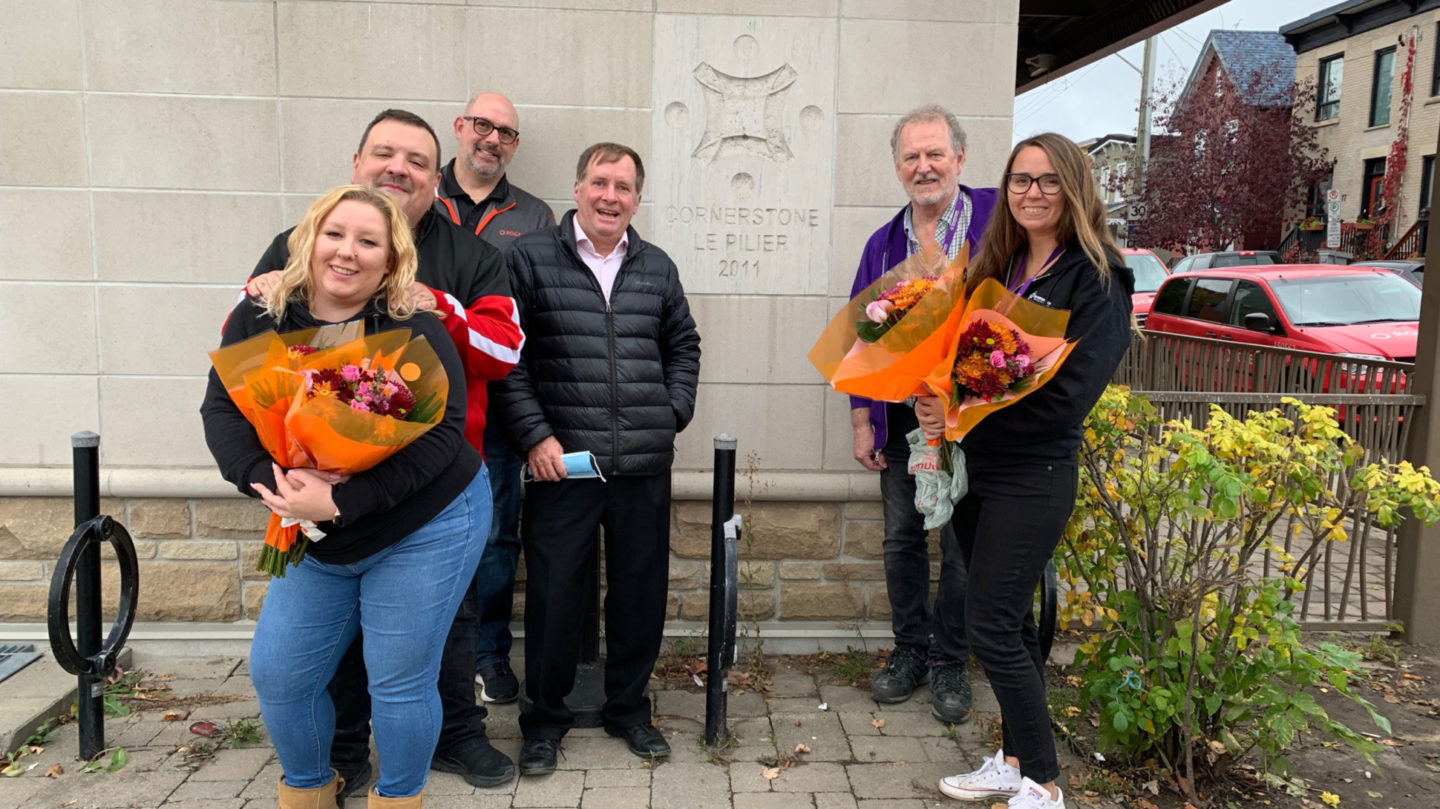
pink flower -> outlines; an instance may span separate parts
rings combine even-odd
[[[997,349],[991,352],[990,359],[991,366],[998,369],[1002,369],[1006,367],[1005,356],[1003,350]]]
[[[357,398],[350,401],[350,406],[357,411],[366,412],[371,412],[371,407],[362,400]]]
[[[891,301],[880,299],[872,302],[866,306],[865,313],[873,322],[882,323],[886,321],[894,305]]]
[[[346,365],[340,370],[345,380],[353,382],[360,378],[361,369],[353,365]]]

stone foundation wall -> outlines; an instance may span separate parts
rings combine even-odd
[[[739,613],[741,620],[858,623],[890,620],[882,560],[883,530],[879,502],[799,502],[769,501],[736,508],[746,519],[741,549]],[[140,564],[140,596],[136,621],[241,622],[257,618],[269,580],[255,569],[268,512],[255,501],[227,498],[166,499],[154,498],[112,498],[102,500],[101,511],[122,522],[133,538]],[[73,528],[73,506],[70,498],[48,497],[0,497],[0,622],[44,622],[50,580],[61,549]],[[673,503],[668,619],[701,622],[707,618],[711,503],[691,500]],[[103,575],[107,610],[115,608],[119,574],[109,561]],[[931,532],[932,580],[938,573],[938,533]],[[514,620],[523,617],[523,559]],[[107,545],[102,555],[114,559]]]

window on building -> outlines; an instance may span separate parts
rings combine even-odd
[[[1319,84],[1317,98],[1316,120],[1321,121],[1338,118],[1344,62],[1343,54],[1320,60],[1319,66]]]
[[[1100,184],[1100,195],[1103,201],[1110,202],[1112,193],[1110,189],[1111,177],[1111,171],[1109,167],[1102,167],[1100,171],[1099,186]]]
[[[1431,96],[1440,95],[1440,23],[1437,23],[1436,31],[1437,51],[1437,57],[1434,61],[1434,65],[1432,77]]]
[[[1363,168],[1362,191],[1360,210],[1360,218],[1372,218],[1376,215],[1384,197],[1384,179],[1386,158],[1376,158],[1364,161]]]
[[[1419,194],[1419,209],[1422,214],[1428,210],[1430,206],[1434,169],[1435,155],[1423,156]]]
[[[1327,218],[1326,203],[1327,192],[1333,187],[1333,174],[1328,174],[1310,187],[1307,203],[1306,216],[1311,217]]]
[[[1114,197],[1115,201],[1125,200],[1128,183],[1126,175],[1127,169],[1127,164],[1125,161],[1117,162],[1115,169],[1116,181],[1117,186]]]
[[[1396,48],[1392,46],[1383,50],[1375,52],[1369,122],[1370,126],[1389,125],[1392,94],[1392,84],[1396,52]]]

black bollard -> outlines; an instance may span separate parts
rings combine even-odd
[[[97,543],[87,543],[80,548],[75,564],[74,583],[76,632],[75,647],[81,657],[91,659],[101,651],[101,597],[100,548]],[[72,434],[74,503],[74,516],[76,528],[98,516],[100,503],[98,450],[100,437],[91,431]],[[103,700],[105,672],[97,675],[81,674],[77,676],[78,725],[80,741],[80,757],[88,761],[105,749]]]
[[[139,579],[138,561],[131,538],[123,526],[107,516],[99,515],[98,434],[83,432],[72,435],[75,529],[61,550],[54,569],[47,602],[47,627],[51,649],[57,663],[66,671],[77,676],[77,717],[80,758],[90,761],[106,749],[103,705],[105,680],[115,669],[116,661],[132,628],[138,603]],[[111,544],[119,574],[119,597],[115,619],[103,643],[101,639],[101,592],[100,547],[102,541]],[[76,632],[73,640],[70,633],[70,598],[74,595]]]
[[[728,689],[728,669],[735,659],[735,604],[737,592],[738,519],[734,518],[734,485],[737,439],[723,433],[714,439],[714,474],[712,492],[712,538],[708,625],[706,717],[705,743],[712,746],[723,744],[728,736],[726,724]]]

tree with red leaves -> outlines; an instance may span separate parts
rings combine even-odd
[[[1177,84],[1152,94],[1155,126],[1166,133],[1152,138],[1150,161],[1140,169],[1143,173],[1142,218],[1136,225],[1132,243],[1174,249],[1184,253],[1227,249],[1267,249],[1278,245],[1283,220],[1303,208],[1310,187],[1330,173],[1335,162],[1317,142],[1312,122],[1317,93],[1313,82],[1299,83],[1269,67],[1243,77],[1232,77],[1215,66],[1192,85]]]

